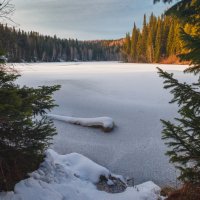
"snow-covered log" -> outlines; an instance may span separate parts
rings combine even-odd
[[[114,127],[114,123],[113,119],[109,117],[105,117],[89,118],[80,118],[65,116],[50,114],[48,114],[47,117],[57,120],[62,121],[73,124],[75,124],[88,127],[99,127],[103,129],[103,131],[108,132],[112,131]]]

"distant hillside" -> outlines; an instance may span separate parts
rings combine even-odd
[[[121,40],[108,40],[84,41],[80,41],[72,39],[61,39],[56,37],[46,36],[40,34],[36,32],[27,32],[8,27],[0,24],[0,50],[4,50],[9,62],[47,62],[70,61],[116,61],[121,60],[121,55],[120,48],[122,44]]]

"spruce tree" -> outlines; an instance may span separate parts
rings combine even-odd
[[[176,62],[177,60],[176,55],[184,52],[182,46],[183,48],[183,43],[179,37],[180,35],[179,26],[180,28],[180,22],[177,21],[177,19],[171,17],[167,17],[163,15],[159,17],[154,16],[152,12],[148,24],[146,20],[146,16],[144,16],[143,28],[141,30],[137,29],[135,23],[132,31],[131,42],[131,51],[126,51],[130,49],[126,48],[128,39],[127,35],[124,41],[124,48],[122,49],[125,61],[132,62],[161,62],[166,60],[168,62]],[[174,60],[167,60],[170,56],[174,57]],[[196,31],[192,28],[188,29],[192,32]],[[191,26],[187,26],[187,29]]]
[[[154,58],[154,51],[153,36],[153,31],[151,27],[149,30],[147,42],[147,52],[146,53],[147,57],[147,61],[151,63],[153,62]]]
[[[130,55],[131,51],[131,42],[130,35],[128,32],[126,35],[125,41],[123,46],[123,50],[122,51],[124,59],[126,62],[130,62],[131,60],[131,53]]]
[[[174,78],[173,74],[170,74],[159,69],[159,75],[165,79],[165,84],[164,88],[171,89],[171,92],[174,96],[171,103],[177,103],[179,107],[178,114],[179,112],[179,117],[175,119],[175,123],[168,121],[162,120],[163,126],[163,138],[170,149],[167,153],[170,157],[170,161],[180,170],[180,174],[179,179],[185,183],[200,184],[200,113],[200,76],[196,83],[190,84],[186,83],[182,83]],[[190,67],[184,71],[193,73],[199,76],[200,68],[200,7],[200,0],[181,0],[169,9],[166,14],[174,15],[174,16],[178,17],[182,24],[181,32],[180,36],[183,41],[185,45],[186,52],[180,55],[181,60],[185,60],[190,62]],[[188,23],[197,29],[196,33],[190,34],[185,32],[184,27],[185,23]],[[167,2],[167,0],[162,1]]]
[[[147,62],[152,63],[154,60],[154,51],[156,31],[157,19],[153,14],[153,12],[150,17],[149,23],[148,26],[148,31],[147,46],[146,52],[147,58]]]
[[[167,40],[167,47],[166,48],[167,56],[169,56],[173,55],[173,46],[175,45],[174,42],[175,42],[174,39],[174,31],[175,29],[174,24],[174,20],[172,20],[170,28],[169,33]]]
[[[161,45],[162,37],[161,39],[162,35],[162,31],[161,28],[162,30],[161,24],[161,20],[159,17],[158,22],[156,37],[155,50],[155,62],[159,62],[159,61],[161,57]]]
[[[139,32],[138,40],[137,45],[137,56],[138,62],[141,62],[143,57],[143,50],[142,45],[143,43],[142,38],[142,34]]]
[[[134,22],[134,27],[132,32],[131,43],[131,57],[133,62],[137,62],[137,49],[138,35],[138,31],[136,26]]]
[[[52,138],[56,133],[53,122],[45,117],[45,113],[55,107],[54,101],[52,98],[53,93],[61,87],[59,86],[42,86],[36,89],[25,86],[21,87],[14,82],[19,76],[14,70],[1,63],[0,68],[0,170],[0,190],[12,190],[16,182],[17,182],[26,177],[28,172],[34,171],[38,166],[42,160],[44,152],[51,142]]]
[[[142,58],[142,62],[146,62],[147,61],[146,56],[147,58],[146,53],[147,43],[148,31],[147,22],[146,15],[144,15],[143,23],[142,36],[142,48],[141,46],[143,54]]]
[[[52,97],[53,93],[61,87],[57,85],[52,87],[46,86],[42,86],[36,89],[25,86],[21,87],[14,82],[20,76],[13,68],[6,66],[3,62],[0,65],[0,170],[0,190],[12,190],[15,184],[16,183],[27,176],[27,173],[35,170],[42,160],[45,150],[51,142],[52,137],[57,133],[54,127],[53,122],[45,117],[46,111],[49,111],[56,106]],[[1,61],[5,61],[3,53],[0,53]]]

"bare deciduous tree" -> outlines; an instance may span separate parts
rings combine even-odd
[[[12,19],[10,17],[13,13],[15,11],[15,7],[14,6],[11,2],[13,0],[0,0],[0,18],[6,20],[12,21]]]

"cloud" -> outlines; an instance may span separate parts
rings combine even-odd
[[[16,6],[16,12],[13,19],[22,26],[19,28],[27,30],[33,30],[52,35],[55,34],[63,38],[73,37],[73,38],[77,37],[80,39],[117,38],[123,37],[125,33],[131,30],[134,21],[141,26],[144,13],[150,14],[153,10],[157,14],[163,12],[166,7],[163,4],[153,5],[153,0],[145,0],[141,1],[137,0],[58,0],[14,0],[13,2]]]

